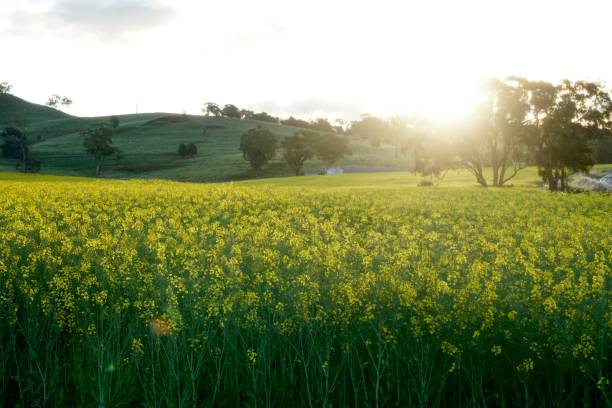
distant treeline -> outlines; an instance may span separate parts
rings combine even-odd
[[[344,133],[343,121],[339,119],[335,121],[335,124],[330,123],[328,119],[320,118],[310,121],[298,119],[292,116],[286,119],[282,119],[271,115],[266,112],[256,112],[246,109],[241,109],[232,104],[227,104],[222,107],[214,102],[207,102],[202,109],[203,113],[207,116],[220,117],[267,122],[308,129],[321,132],[340,133]]]

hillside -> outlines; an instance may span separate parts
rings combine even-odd
[[[45,106],[32,103],[24,100],[11,94],[0,94],[0,124],[4,125],[13,124],[18,124],[21,126],[25,120],[26,124],[44,121],[69,118],[70,115],[55,109]]]
[[[240,137],[247,129],[260,125],[269,129],[281,138],[292,135],[299,128],[257,121],[164,113],[145,113],[141,114],[118,115],[121,124],[116,130],[114,144],[124,153],[120,160],[110,159],[105,163],[102,176],[109,178],[155,178],[188,181],[212,181],[235,180],[253,177],[238,148]],[[0,118],[5,118],[6,123],[17,123],[15,112],[22,112],[22,116],[26,117],[28,134],[34,144],[31,148],[32,156],[42,163],[41,172],[54,175],[92,176],[94,172],[94,162],[83,150],[80,131],[93,124],[103,122],[108,123],[109,117],[84,118],[71,116],[53,109],[27,102],[11,95],[2,95],[5,103],[0,106]],[[395,157],[395,152],[390,145],[374,149],[360,140],[351,139],[352,155],[338,165],[349,171],[407,170],[411,163],[404,157]],[[293,174],[282,159],[282,154],[279,150],[276,158],[263,170],[262,177],[287,176]],[[198,149],[198,156],[184,160],[177,155],[178,146],[182,143],[194,143]],[[315,161],[306,164],[305,173],[317,173],[323,166]],[[13,170],[14,163],[0,157],[0,170]]]

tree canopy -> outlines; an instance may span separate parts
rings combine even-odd
[[[285,149],[284,158],[288,165],[294,172],[296,176],[300,174],[305,162],[313,157],[315,153],[315,147],[321,136],[318,133],[306,130],[299,130],[294,135],[284,139],[282,145]]]
[[[259,126],[259,127],[250,129],[241,136],[240,145],[239,149],[243,154],[243,158],[249,162],[255,174],[259,174],[264,165],[275,157],[277,146],[277,137],[269,130]]]
[[[70,106],[73,102],[72,100],[65,96],[61,96],[56,94],[53,94],[48,100],[46,104],[48,106],[56,109],[60,106],[66,107],[66,108]]]
[[[7,82],[0,82],[0,94],[6,94],[10,93],[12,89],[12,85]]]
[[[331,167],[346,156],[350,154],[349,142],[346,138],[333,134],[320,137],[315,145],[315,154],[327,167]]]
[[[8,158],[17,160],[17,168],[24,172],[37,172],[40,168],[40,162],[31,158],[30,155],[30,142],[27,137],[26,132],[16,127],[9,127],[0,131],[0,139],[2,142],[1,151],[2,155]]]
[[[86,153],[94,157],[96,164],[96,168],[95,172],[96,176],[100,176],[101,167],[105,158],[111,156],[120,157],[121,151],[112,145],[112,138],[114,134],[113,129],[105,124],[101,124],[80,132],[84,139],[83,144]]]

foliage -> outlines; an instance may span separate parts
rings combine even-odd
[[[222,115],[221,110],[221,109],[218,104],[211,102],[207,102],[202,109],[203,113],[207,116],[209,116],[218,117]]]
[[[178,151],[177,150],[178,155],[182,157],[186,157],[188,156],[186,144],[185,143],[181,143],[179,146]]]
[[[294,171],[296,176],[300,175],[301,170],[306,161],[314,157],[316,144],[320,139],[321,136],[317,133],[311,131],[301,130],[296,132],[293,136],[285,138],[282,143],[285,150],[283,156],[289,167]]]
[[[12,89],[12,85],[7,82],[0,82],[0,94],[8,94],[10,93]]]
[[[352,152],[350,151],[348,139],[332,134],[320,137],[319,137],[314,147],[316,156],[328,167],[330,167],[346,156]]]
[[[610,95],[600,84],[583,81],[572,82],[565,80],[556,86],[546,82],[536,82],[518,78],[517,80],[525,91],[529,113],[528,125],[530,130],[528,144],[534,160],[538,167],[543,180],[551,190],[566,190],[568,174],[573,171],[586,171],[594,164],[590,142],[595,139],[609,139],[612,132],[612,101]]]
[[[335,132],[335,131],[334,127],[330,124],[328,120],[324,118],[318,118],[315,120],[310,122],[309,127],[311,129],[322,132],[326,132],[331,133]]]
[[[18,128],[14,127],[9,127],[0,131],[0,140],[3,142],[1,148],[2,155],[8,158],[17,160],[16,169],[26,172],[38,172],[40,169],[40,161],[30,158],[30,143],[25,132]]]
[[[455,146],[446,139],[441,139],[429,139],[419,146],[419,154],[415,163],[415,172],[419,173],[423,176],[427,176],[436,181],[432,183],[439,187],[449,171],[457,167]]]
[[[491,79],[485,82],[483,91],[483,100],[476,109],[467,128],[463,130],[463,134],[456,146],[458,157],[463,166],[473,173],[478,183],[485,187],[489,185],[498,187],[502,186],[516,176],[520,170],[527,166],[528,158],[525,142],[526,129],[525,122],[529,112],[529,106],[527,102],[527,95],[520,79],[510,79],[506,81]],[[485,167],[492,167],[492,178],[489,184],[484,176]]]
[[[254,114],[255,113],[251,110],[245,109],[241,109],[240,112],[240,118],[244,120],[250,120]]]
[[[65,96],[62,96],[55,94],[48,99],[46,105],[52,108],[58,108],[59,106],[68,107],[73,103],[73,101]]]
[[[187,155],[191,157],[196,156],[198,151],[196,145],[193,143],[188,143],[186,147]]]
[[[101,124],[90,128],[81,132],[83,138],[83,144],[85,152],[90,155],[93,156],[96,162],[96,168],[95,173],[96,177],[100,175],[101,167],[105,158],[111,156],[120,157],[121,151],[112,145],[113,129],[103,124]]]
[[[120,119],[116,116],[114,115],[110,117],[109,120],[110,123],[112,128],[114,129],[118,128],[120,124]]]
[[[273,116],[265,112],[260,112],[258,113],[253,113],[250,117],[251,120],[255,120],[264,122],[277,123],[279,122],[279,118]]]
[[[0,406],[177,406],[284,406],[610,406],[611,333],[609,319],[612,295],[609,215],[612,210],[609,196],[585,194],[554,196],[522,190],[381,189],[318,191],[134,181],[62,182],[2,181],[0,213]]]
[[[288,119],[281,120],[281,124],[289,126],[299,127],[303,128],[307,128],[309,127],[309,123],[308,121],[295,118],[291,115]]]
[[[226,104],[223,108],[221,112],[222,116],[230,118],[235,118],[240,119],[241,117],[241,112],[239,108],[238,108],[234,105],[230,104]]]
[[[243,158],[248,161],[256,174],[258,174],[264,165],[272,159],[276,155],[277,141],[276,136],[269,130],[259,126],[260,127],[250,129],[241,136],[240,145],[239,149],[243,154]]]
[[[2,155],[8,158],[20,160],[25,162],[29,153],[29,142],[25,133],[21,129],[14,127],[9,127],[0,131],[0,138],[2,139],[3,143],[1,147]]]
[[[361,120],[352,122],[349,129],[348,134],[360,137],[369,141],[372,147],[379,147],[383,141],[387,138],[390,131],[389,125],[383,119],[369,115],[365,115]]]

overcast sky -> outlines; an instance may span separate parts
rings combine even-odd
[[[382,115],[422,113],[441,117],[456,116],[466,111],[475,98],[478,83],[483,77],[517,75],[533,79],[557,80],[562,78],[612,81],[612,1],[484,0],[381,0],[373,1],[311,0],[307,1],[277,0],[0,0],[0,80],[12,83],[16,95],[41,104],[53,93],[69,96],[75,102],[67,112],[80,115],[103,115],[141,111],[199,112],[203,102],[233,103],[242,107],[284,115],[291,113],[305,117],[325,116],[352,119],[365,112]]]

